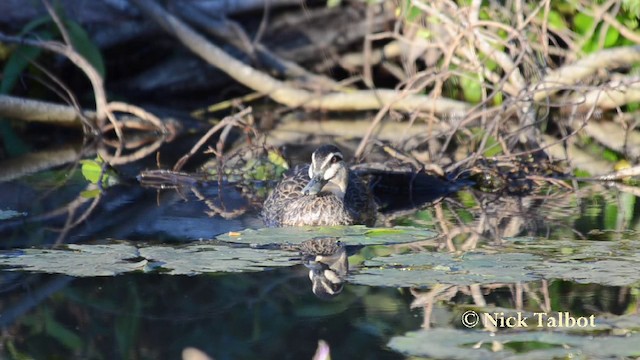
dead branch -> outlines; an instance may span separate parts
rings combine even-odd
[[[148,0],[133,0],[145,14],[161,25],[166,31],[174,36],[188,48],[206,61],[220,69],[240,83],[256,91],[264,93],[277,102],[290,107],[304,107],[310,109],[335,110],[365,110],[378,109],[387,104],[392,108],[408,111],[421,110],[450,114],[451,113],[462,114],[468,109],[468,105],[454,100],[440,99],[433,99],[420,95],[404,94],[394,90],[358,91],[346,93],[330,93],[326,95],[315,94],[311,92],[295,88],[247,65],[230,56],[180,20],[166,11],[154,1]]]
[[[32,121],[50,123],[55,125],[72,126],[80,126],[82,123],[80,116],[74,107],[60,104],[5,95],[0,94],[0,113],[9,118],[17,120]],[[89,111],[84,111],[82,115],[86,118],[95,120],[95,112]]]
[[[551,72],[539,82],[532,85],[528,89],[532,94],[534,101],[542,101],[546,98],[550,97],[557,92],[563,90],[568,86],[574,85],[580,81],[592,76],[600,71],[613,69],[623,67],[627,67],[640,62],[640,45],[635,46],[621,47],[606,49],[593,53],[586,57],[571,64],[566,65],[556,70]]]
[[[217,132],[229,126],[233,126],[244,116],[251,112],[251,108],[246,108],[240,112],[231,116],[227,116],[221,121],[213,127],[204,135],[200,139],[191,149],[188,153],[181,157],[176,163],[173,168],[173,172],[179,172],[187,161],[205,144],[207,140]]]

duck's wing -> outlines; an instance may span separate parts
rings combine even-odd
[[[375,218],[376,204],[368,187],[360,177],[356,174],[350,172],[348,188],[345,197],[345,202],[350,209],[355,213],[357,223],[364,223],[368,225],[372,225]]]
[[[273,193],[279,193],[278,195],[283,198],[286,199],[296,198],[302,195],[302,191],[309,181],[309,177],[308,173],[309,165],[299,165],[294,168],[290,174],[286,175],[280,183],[275,188]]]

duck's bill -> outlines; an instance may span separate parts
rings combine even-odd
[[[316,176],[312,178],[311,179],[307,185],[303,188],[302,193],[305,195],[313,195],[317,194],[321,191],[323,186],[326,184],[326,180],[325,180],[320,176]]]

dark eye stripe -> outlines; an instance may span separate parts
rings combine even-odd
[[[325,168],[328,164],[332,164],[338,162],[339,160],[343,160],[342,154],[338,152],[334,152],[334,153],[329,154],[324,160],[321,166],[321,168]]]

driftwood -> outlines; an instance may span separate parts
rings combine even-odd
[[[407,111],[420,110],[451,114],[461,114],[468,109],[468,105],[454,100],[442,99],[433,99],[429,97],[400,92],[393,90],[371,90],[340,93],[318,94],[295,88],[288,84],[259,71],[235,59],[209,41],[175,16],[169,13],[154,1],[146,0],[133,0],[146,15],[150,16],[168,32],[180,40],[186,47],[242,84],[252,89],[266,94],[272,99],[277,102],[290,107],[304,107],[310,109],[337,110],[359,110],[378,109],[385,104],[389,104],[391,108],[401,109]]]

